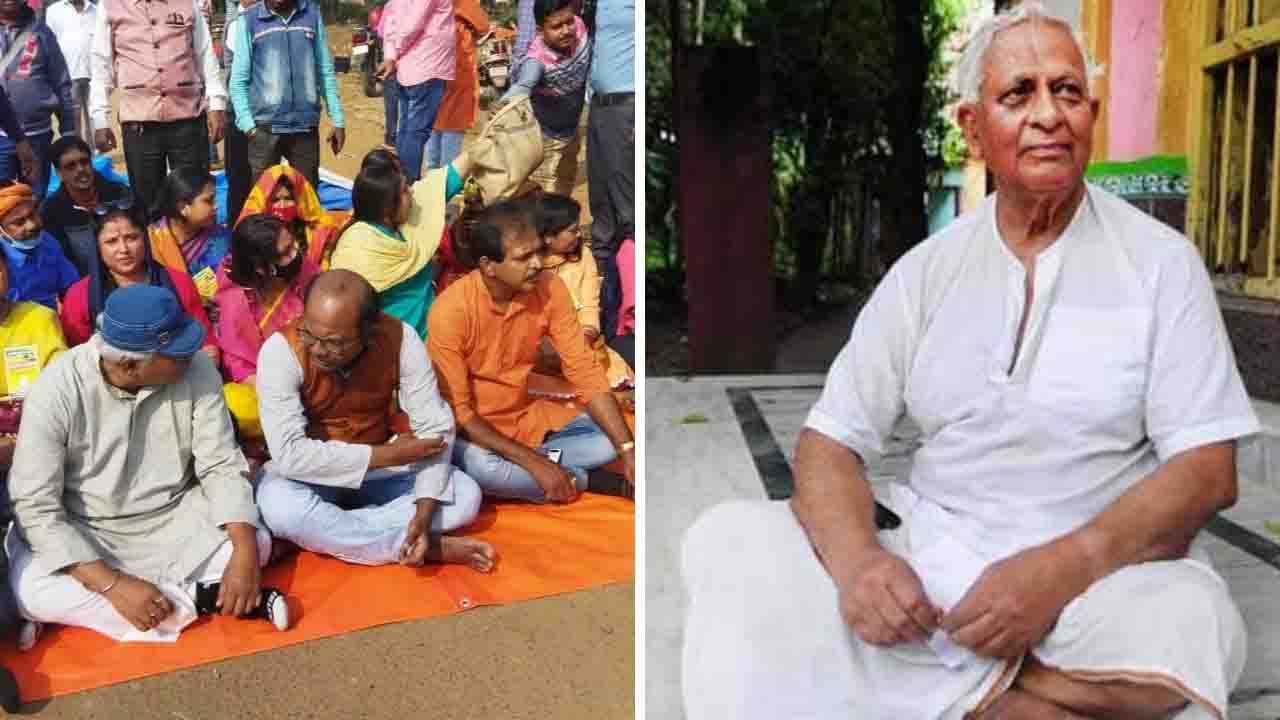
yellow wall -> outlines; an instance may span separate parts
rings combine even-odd
[[[1109,65],[1111,41],[1111,16],[1112,0],[1083,0],[1081,7],[1081,24],[1088,50],[1093,61],[1105,67],[1103,74],[1093,80],[1091,89],[1093,96],[1102,99],[1101,108],[1094,127],[1092,161],[1107,160],[1107,130],[1109,81],[1105,69]]]
[[[1194,6],[1204,0],[1162,0],[1163,50],[1159,63],[1158,135],[1157,146],[1159,154],[1186,155],[1188,151],[1187,137],[1189,116],[1192,110],[1188,85],[1190,64],[1197,55],[1191,47],[1193,35],[1192,26],[1195,17]]]

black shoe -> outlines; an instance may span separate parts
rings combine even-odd
[[[242,617],[246,619],[264,619],[270,622],[281,632],[290,628],[290,615],[285,595],[276,588],[265,586],[260,589],[260,599],[259,606]],[[196,592],[196,608],[199,615],[218,614],[216,603],[221,583],[198,584]]]
[[[0,705],[8,714],[14,714],[20,712],[21,704],[19,690],[14,676],[10,670],[0,666]]]
[[[261,590],[259,606],[243,617],[264,619],[270,622],[279,631],[289,630],[290,624],[290,614],[285,594],[272,587],[263,587]]]

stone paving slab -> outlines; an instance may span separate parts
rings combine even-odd
[[[774,375],[679,379],[652,378],[646,382],[647,441],[646,666],[646,709],[649,718],[681,718],[680,657],[685,599],[679,573],[678,551],[681,535],[703,510],[727,499],[769,497],[769,488],[759,469],[781,468],[786,473],[804,419],[823,383],[822,375]],[[1251,647],[1245,672],[1232,699],[1232,719],[1269,720],[1280,718],[1280,543],[1265,526],[1267,520],[1280,520],[1280,405],[1256,401],[1255,406],[1265,429],[1263,437],[1240,451],[1241,500],[1222,516],[1225,537],[1208,536],[1210,554],[1230,586],[1249,626]],[[892,450],[870,470],[876,485],[908,471],[917,430],[905,425],[897,429]]]

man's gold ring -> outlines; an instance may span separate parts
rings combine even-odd
[[[164,600],[160,598],[153,598],[152,602],[156,605],[159,606],[163,607],[164,604]]]

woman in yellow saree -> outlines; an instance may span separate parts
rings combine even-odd
[[[328,269],[332,252],[338,235],[351,218],[350,211],[327,210],[321,205],[317,192],[300,172],[288,165],[278,164],[268,168],[259,176],[244,205],[236,224],[253,215],[270,214],[280,218],[305,247],[305,258],[323,269]]]

